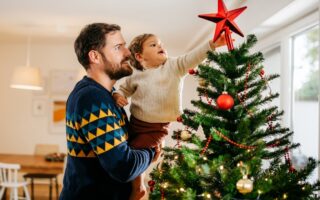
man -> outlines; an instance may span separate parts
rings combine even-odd
[[[155,149],[145,149],[133,150],[127,145],[128,124],[126,115],[123,109],[117,107],[112,98],[112,94],[113,86],[117,80],[125,76],[132,74],[132,70],[128,63],[130,52],[126,47],[119,26],[113,24],[95,23],[86,26],[77,38],[74,45],[76,54],[79,61],[87,71],[87,75],[80,81],[79,81],[70,95],[67,102],[67,108],[66,121],[68,156],[64,178],[63,188],[60,196],[60,200],[79,200],[83,199],[94,200],[104,199],[111,200],[125,200],[129,198],[131,187],[130,181],[134,179],[148,167],[154,156]]]

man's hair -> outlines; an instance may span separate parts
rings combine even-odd
[[[97,23],[93,23],[86,26],[82,29],[79,35],[76,39],[74,43],[74,47],[78,60],[83,67],[87,70],[89,67],[90,62],[88,54],[91,50],[95,50],[100,51],[106,44],[106,39],[105,35],[111,32],[115,31],[119,31],[121,30],[120,26],[119,26],[115,24]]]
[[[137,36],[132,40],[129,46],[129,49],[131,53],[130,59],[131,65],[135,68],[139,70],[143,70],[143,68],[138,60],[136,60],[135,55],[137,53],[142,53],[143,49],[143,43],[149,38],[156,35],[152,34],[146,33]]]

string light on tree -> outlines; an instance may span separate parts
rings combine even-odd
[[[168,182],[165,182],[161,184],[162,189],[163,188],[167,188],[168,186]]]
[[[198,173],[202,173],[202,168],[198,166],[196,168],[196,172]]]
[[[203,193],[201,196],[207,199],[211,199],[211,194],[206,192],[207,193]]]

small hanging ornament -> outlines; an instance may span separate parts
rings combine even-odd
[[[181,116],[178,116],[177,118],[177,122],[182,122],[183,120]]]
[[[260,72],[260,76],[263,77],[265,72],[264,73],[264,69],[261,69]]]
[[[188,71],[190,75],[194,75],[198,74],[198,71],[194,69],[189,69],[189,71]]]
[[[201,87],[206,87],[208,85],[205,79],[201,78],[199,78],[198,82]]]
[[[182,132],[181,130],[180,136],[181,140],[185,141],[191,138],[192,135],[191,134],[188,130],[183,130]]]
[[[154,191],[155,181],[153,180],[149,180],[148,183],[149,189],[150,187],[150,192],[153,192]]]
[[[241,178],[236,184],[237,189],[240,193],[244,194],[249,193],[253,190],[253,181],[249,179],[248,179],[247,175],[244,175],[242,180]]]
[[[228,110],[233,107],[234,103],[234,100],[232,96],[231,96],[226,92],[222,92],[222,94],[217,98],[216,103],[219,109],[226,110]]]

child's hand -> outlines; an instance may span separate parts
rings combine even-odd
[[[214,42],[211,40],[209,42],[211,48],[213,49],[223,46],[224,46],[228,43],[226,43],[225,34],[223,34],[225,33],[221,34],[219,38]],[[234,39],[233,40],[234,42]]]
[[[128,103],[127,99],[123,96],[117,93],[113,93],[113,98],[116,103],[119,107],[123,107],[127,105]]]

